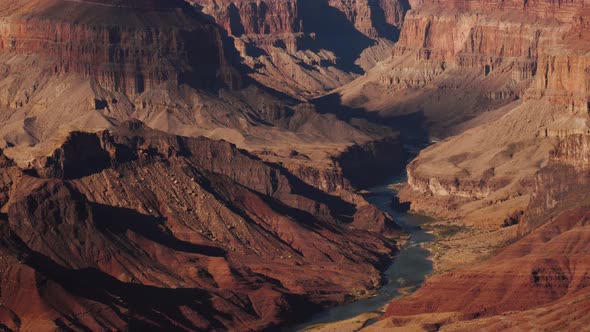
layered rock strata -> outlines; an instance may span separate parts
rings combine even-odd
[[[315,305],[342,302],[378,285],[380,281],[379,267],[393,254],[394,244],[377,233],[366,230],[377,225],[375,219],[384,218],[385,228],[394,225],[389,218],[367,213],[351,204],[306,185],[283,169],[268,165],[224,142],[173,136],[146,128],[140,122],[128,122],[115,131],[105,131],[94,134],[74,132],[52,155],[34,162],[34,169],[22,171],[4,156],[2,167],[3,219],[1,226],[2,271],[0,278],[1,320],[6,328],[17,330],[104,329],[257,330],[277,325],[296,318],[287,313],[297,312],[302,315]]]
[[[495,329],[521,329],[545,324],[558,329],[573,329],[584,324],[583,316],[589,304],[587,295],[590,284],[587,276],[590,263],[586,257],[589,229],[587,221],[589,212],[587,187],[589,182],[588,141],[590,136],[579,134],[560,138],[551,154],[548,165],[540,170],[534,180],[532,197],[520,222],[517,227],[521,238],[486,262],[431,278],[422,289],[408,298],[393,302],[387,309],[386,319],[381,323],[380,328],[416,325],[424,327],[437,325],[444,330]]]
[[[194,13],[180,1],[144,3],[139,7],[133,2],[119,4],[108,1],[80,2],[62,1],[37,2],[37,7],[30,12],[27,7],[15,13],[4,11],[5,18],[0,29],[0,51],[21,54],[35,53],[52,60],[54,73],[61,74],[72,72],[95,79],[105,88],[129,95],[136,95],[164,84],[188,84],[198,87],[210,87],[222,84],[225,78],[231,86],[231,81],[221,73],[229,71],[219,29]]]
[[[588,11],[583,2],[502,2],[460,1],[449,3],[427,1],[407,14],[400,39],[394,48],[393,57],[358,81],[342,89],[340,99],[353,106],[362,106],[379,111],[379,117],[391,117],[418,110],[424,120],[423,126],[430,129],[430,135],[444,137],[455,132],[461,133],[424,150],[408,167],[408,187],[401,193],[403,199],[413,201],[414,209],[436,214],[446,218],[460,218],[476,225],[493,228],[502,225],[511,215],[526,209],[536,173],[549,162],[550,152],[560,139],[570,135],[587,133],[589,89],[587,84],[588,34],[584,28]],[[383,93],[386,97],[375,97]]]
[[[378,61],[387,57],[389,48],[398,35],[405,13],[409,8],[407,1],[346,1],[268,0],[258,2],[247,0],[199,0],[191,1],[209,15],[234,38],[234,43],[245,65],[250,68],[250,76],[266,85],[273,87],[292,96],[302,99],[318,96],[346,83],[363,71],[370,68]],[[331,23],[325,24],[328,19]]]

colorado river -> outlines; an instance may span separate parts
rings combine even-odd
[[[422,230],[419,226],[432,220],[428,217],[394,210],[392,204],[396,191],[388,187],[391,183],[398,183],[405,180],[405,174],[389,178],[380,185],[370,188],[365,196],[367,200],[392,216],[395,220],[409,235],[408,241],[403,245],[390,266],[384,273],[385,283],[378,291],[376,296],[329,309],[313,316],[306,322],[294,328],[295,331],[300,331],[317,324],[329,323],[352,318],[364,313],[376,312],[393,299],[402,295],[403,291],[412,291],[418,288],[424,281],[427,275],[432,272],[432,263],[429,258],[430,252],[422,248],[420,244],[436,240],[433,235]]]

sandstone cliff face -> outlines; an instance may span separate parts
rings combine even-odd
[[[303,32],[313,33],[306,28],[305,21],[311,19],[302,14],[314,14],[302,11],[309,3],[313,3],[313,8],[320,9],[326,5],[334,8],[360,31],[374,38],[379,37],[379,33],[384,33],[385,25],[401,28],[405,13],[409,8],[409,4],[405,1],[331,0],[326,2],[318,1],[314,2],[306,0],[267,0],[259,2],[248,0],[199,0],[191,2],[197,3],[204,7],[204,10],[212,15],[218,24],[225,28],[231,35],[238,36],[245,34],[279,34]]]
[[[590,94],[590,74],[588,68],[590,68],[590,59],[583,48],[582,50],[573,49],[571,53],[567,53],[556,51],[545,54],[539,58],[538,74],[531,87],[525,95],[525,99],[537,99],[544,98],[548,99],[551,103],[565,106],[565,111],[573,114],[586,115],[590,112],[588,101],[588,97]],[[576,42],[585,43],[584,38]]]
[[[221,26],[231,35],[239,37],[245,34],[275,34],[296,33],[302,31],[302,23],[299,13],[298,1],[294,0],[270,0],[255,2],[256,1],[240,0],[236,1],[226,0],[220,1],[212,0],[210,1],[199,1],[206,12],[212,14],[217,24]]]
[[[33,163],[35,172],[43,179],[26,175],[8,160],[2,166],[3,194],[7,199],[0,243],[3,253],[0,294],[3,305],[0,317],[10,328],[51,330],[62,327],[122,329],[126,328],[159,329],[179,328],[189,331],[204,329],[228,329],[257,330],[290,321],[285,312],[305,312],[312,305],[341,302],[379,284],[379,268],[394,251],[393,242],[370,230],[383,231],[393,222],[380,212],[352,204],[307,185],[284,169],[267,164],[225,142],[173,136],[147,128],[139,122],[128,122],[116,130],[93,134],[75,132],[50,156]],[[34,282],[35,278],[45,280],[42,284]],[[19,280],[23,283],[17,287],[12,284]],[[64,300],[56,304],[55,297]]]
[[[589,181],[588,146],[589,136],[585,134],[572,134],[559,138],[550,154],[550,161],[535,176],[530,200],[524,214],[517,227],[521,238],[501,251],[487,262],[434,277],[415,295],[392,303],[387,310],[388,317],[378,326],[382,328],[403,326],[407,324],[438,324],[449,330],[492,329],[520,329],[544,323],[548,326],[559,326],[563,329],[571,329],[583,323],[583,319],[575,318],[587,309],[589,285],[588,270],[590,263],[586,257],[588,230],[588,185]],[[415,314],[429,314],[426,319]],[[559,314],[549,315],[556,310]]]
[[[517,220],[519,239],[485,262],[433,277],[416,293],[406,298],[394,301],[388,308],[386,318],[374,328],[418,326],[426,329],[433,326],[452,331],[532,328],[542,323],[570,330],[582,322],[574,318],[587,309],[588,271],[589,263],[585,256],[588,228],[588,102],[590,95],[588,88],[588,33],[585,29],[588,3],[583,1],[501,1],[467,1],[443,2],[425,1],[423,7],[414,15],[436,8],[453,8],[460,22],[474,13],[489,13],[478,15],[477,20],[485,23],[485,27],[474,29],[458,45],[455,32],[448,34],[447,45],[455,45],[455,52],[424,37],[422,45],[434,46],[436,51],[424,54],[435,61],[453,62],[469,70],[478,68],[480,75],[495,76],[498,69],[509,62],[517,70],[504,77],[511,84],[525,78],[519,94],[519,101],[499,109],[497,117],[485,115],[473,121],[475,127],[424,150],[408,168],[408,187],[401,193],[416,208],[484,227],[498,228],[510,211],[524,211],[522,217]],[[418,34],[435,32],[439,25],[423,17],[428,23],[414,25],[413,31]],[[496,20],[501,28],[517,28],[514,34],[500,33],[486,41],[485,35],[491,32]],[[419,42],[409,48],[396,50],[402,58],[408,50],[421,47]],[[433,79],[429,85],[438,88],[438,79]],[[406,23],[412,22],[413,12],[406,16]],[[506,43],[503,48],[495,49],[504,39]],[[570,308],[556,309],[566,303]],[[557,309],[561,314],[548,314]],[[518,18],[508,12],[518,12]]]
[[[62,74],[71,72],[96,79],[103,87],[132,96],[164,84],[187,84],[197,87],[210,87],[224,83],[220,74],[228,64],[225,57],[220,33],[216,27],[181,7],[162,8],[143,5],[141,16],[134,7],[105,5],[100,2],[59,2],[39,3],[33,15],[29,12],[21,14],[9,13],[0,27],[0,51],[20,54],[35,53],[51,60],[55,74]],[[110,17],[108,22],[99,17]]]
[[[244,64],[251,69],[250,76],[267,85],[300,99],[318,96],[348,82],[362,71],[371,68],[377,61],[387,57],[392,40],[396,39],[409,5],[405,0],[387,1],[344,1],[272,0],[258,1],[238,0],[234,1],[200,0],[192,2],[213,18],[231,36]],[[330,25],[325,25],[325,20],[330,20]]]
[[[548,222],[564,211],[586,204],[586,189],[589,182],[589,173],[590,165],[588,157],[590,150],[588,134],[571,134],[559,139],[550,155],[549,165],[541,169],[535,176],[534,189],[523,220],[519,225],[519,233],[523,235],[528,233]]]
[[[394,28],[401,28],[404,19],[405,11],[409,9],[409,4],[405,1],[386,1],[382,0],[378,1],[358,0],[349,1],[341,0],[329,0],[329,5],[337,9],[344,14],[349,21],[354,24],[356,28],[364,34],[373,38],[395,32],[386,30]]]
[[[489,124],[469,131],[459,136],[437,145],[421,154],[408,168],[408,189],[401,194],[407,199],[414,201],[415,208],[420,209],[430,206],[433,212],[438,213],[446,208],[458,207],[454,215],[478,219],[478,210],[494,206],[497,211],[505,208],[508,214],[513,210],[524,210],[528,204],[527,195],[535,191],[535,177],[542,177],[540,187],[552,182],[550,178],[556,178],[554,185],[548,185],[547,191],[567,186],[567,172],[557,171],[542,171],[540,175],[535,174],[555,158],[575,169],[584,163],[585,136],[588,132],[587,119],[587,93],[569,90],[559,83],[559,88],[550,88],[542,90],[542,97],[536,97],[534,87],[527,91],[527,96],[525,101],[500,119]],[[440,209],[431,206],[432,197],[442,199]],[[572,75],[565,75],[555,81],[567,83],[567,77]],[[500,214],[496,217],[498,222],[506,217]],[[576,71],[571,71],[573,75],[578,75]]]
[[[549,162],[549,153],[560,138],[587,133],[588,102],[589,96],[587,70],[588,33],[585,29],[587,10],[583,1],[554,2],[457,1],[453,2],[423,1],[407,13],[399,42],[393,48],[393,57],[358,80],[338,90],[344,104],[376,111],[384,118],[418,111],[424,119],[422,126],[430,129],[430,135],[446,137],[455,131],[460,133],[470,128],[474,128],[425,150],[408,168],[408,188],[402,192],[402,198],[412,201],[415,209],[451,218],[465,218],[474,223],[500,225],[509,213],[526,209],[536,173]]]
[[[450,4],[427,1],[413,9],[406,15],[399,41],[393,48],[393,57],[364,77],[339,90],[344,104],[380,112],[384,116],[391,117],[419,110],[423,112],[435,136],[449,136],[449,129],[481,114],[508,104],[522,97],[536,73],[539,51],[549,45],[554,45],[566,29],[554,21],[523,12],[521,17],[506,15],[509,10],[497,9],[487,2],[475,2],[471,5]]]

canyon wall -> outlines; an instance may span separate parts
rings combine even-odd
[[[501,225],[510,214],[524,210],[534,186],[535,174],[549,162],[550,152],[561,139],[573,135],[587,134],[588,101],[590,97],[588,70],[588,38],[586,18],[589,9],[583,1],[553,2],[508,2],[462,1],[450,2],[425,1],[407,14],[399,42],[394,46],[392,58],[357,81],[339,90],[343,103],[376,111],[385,118],[418,111],[424,118],[423,126],[430,130],[430,135],[446,137],[455,131],[460,133],[425,150],[408,167],[408,187],[401,192],[402,198],[413,202],[414,209],[450,218],[462,218],[478,225]]]
[[[583,1],[540,1],[536,2],[524,1],[422,1],[414,4],[405,17],[399,40],[393,48],[392,58],[370,71],[363,77],[337,91],[345,105],[362,108],[379,113],[383,117],[392,117],[415,112],[422,112],[426,119],[424,125],[430,129],[431,135],[439,138],[451,136],[482,122],[477,120],[478,116],[493,117],[485,114],[523,98],[545,55],[551,54],[551,49],[558,50],[566,35],[568,45],[584,44],[584,40],[576,40],[583,30],[589,10]]]
[[[232,37],[242,63],[250,69],[250,76],[264,84],[301,99],[307,99],[321,95],[348,82],[389,55],[389,49],[398,35],[406,12],[410,6],[405,0],[387,1],[372,1],[364,0],[352,1],[270,0],[260,1],[238,0],[199,0],[191,2],[212,18]],[[325,24],[328,19],[331,23]]]
[[[326,10],[326,6],[334,8],[361,32],[373,38],[379,37],[379,33],[383,33],[386,24],[399,29],[402,25],[405,13],[409,8],[409,4],[405,1],[334,0],[324,1],[292,0],[268,0],[256,2],[251,0],[193,0],[192,3],[196,3],[203,7],[204,11],[210,14],[215,20],[220,25],[230,34],[238,37],[244,34],[279,34],[303,32],[310,33],[315,32],[309,29],[305,23],[306,20],[313,20],[308,15],[318,16]],[[314,8],[320,11],[315,14],[304,10],[308,8]],[[331,17],[337,21],[337,17]]]
[[[299,12],[298,0],[273,0],[259,1],[239,0],[235,1],[227,0],[220,1],[216,0],[201,0],[195,2],[203,6],[203,10],[214,18],[216,23],[223,27],[230,35],[239,37],[245,34],[282,34],[302,32],[303,28]]]
[[[406,22],[414,36],[426,36],[416,42],[403,36],[399,39],[410,46],[395,49],[394,56],[403,57],[419,48],[426,62],[433,61],[464,70],[477,70],[478,76],[513,86],[523,78],[516,102],[488,111],[461,128],[471,128],[425,149],[408,167],[408,184],[400,196],[412,202],[412,207],[452,219],[456,223],[489,230],[487,237],[493,237],[495,230],[513,226],[517,235],[491,258],[434,276],[416,293],[391,303],[383,320],[374,326],[374,330],[406,327],[437,328],[455,331],[532,328],[541,324],[569,330],[581,322],[577,317],[588,307],[587,293],[590,285],[587,276],[590,263],[586,256],[588,234],[589,107],[589,37],[587,23],[588,1],[424,1],[423,7],[406,15]],[[467,21],[467,33],[460,34],[454,24],[444,26],[433,12],[438,9],[455,13],[458,28]],[[433,79],[425,86],[440,90],[439,81]],[[444,30],[449,32],[441,43],[440,38],[429,39]]]
[[[395,251],[395,244],[381,235],[394,225],[390,218],[377,210],[355,205],[311,187],[276,165],[269,165],[225,142],[175,136],[147,128],[139,121],[123,123],[115,130],[93,133],[71,132],[64,143],[49,156],[36,160],[28,170],[22,170],[4,156],[0,173],[2,197],[6,204],[1,223],[0,250],[2,254],[0,278],[1,321],[11,329],[48,330],[69,327],[95,329],[177,329],[180,325],[184,330],[231,329],[255,330],[275,327],[298,318],[290,313],[308,314],[311,309],[330,303],[339,303],[364,294],[380,284],[380,270]]]
[[[97,2],[59,2],[39,3],[34,13],[12,14],[0,25],[0,51],[20,54],[35,53],[52,62],[54,73],[62,74],[71,72],[96,79],[103,87],[134,96],[167,83],[174,85],[185,84],[200,88],[224,85],[224,80],[231,86],[231,78],[222,75],[229,65],[225,57],[220,32],[216,26],[193,14],[185,7],[151,6],[142,2],[143,13],[139,16],[135,7],[114,7]],[[99,17],[109,17],[110,22],[99,19]]]
[[[525,328],[541,324],[569,329],[584,323],[580,318],[589,305],[587,294],[590,289],[590,282],[587,276],[590,263],[586,254],[590,234],[588,225],[590,196],[587,189],[590,182],[590,165],[588,161],[590,136],[586,133],[563,136],[557,140],[546,165],[534,176],[531,197],[517,226],[519,238],[487,261],[433,277],[415,294],[404,299],[394,301],[387,309],[386,318],[374,327],[378,329],[419,325],[425,328],[434,325],[450,330],[465,331],[473,329],[512,329]],[[547,317],[548,312],[555,313],[555,309],[561,312]]]

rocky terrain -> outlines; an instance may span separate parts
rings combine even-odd
[[[376,313],[339,323],[338,328],[381,330],[466,330],[577,329],[585,325],[588,308],[587,226],[590,141],[590,3],[586,0],[451,0],[259,0],[54,0],[0,1],[0,329],[9,331],[100,330],[275,330],[324,308],[368,296],[383,282],[382,273],[396,253],[400,231],[391,217],[367,202],[356,190],[380,182],[403,167],[409,152],[426,142],[434,143],[407,165],[408,179],[399,192],[399,206],[438,217],[439,222],[427,226],[440,240],[428,246],[433,255],[435,273],[419,291],[392,302],[379,322],[364,326]]]
[[[503,329],[542,329],[569,330],[585,324],[583,319],[588,309],[588,271],[589,263],[587,258],[588,234],[588,164],[582,156],[588,155],[586,135],[573,135],[562,139],[551,155],[549,164],[536,175],[532,197],[521,222],[516,226],[521,238],[501,251],[491,259],[476,265],[433,277],[416,294],[392,303],[387,310],[387,318],[374,327],[375,329],[414,326],[426,329],[430,326],[443,326],[442,330]]]
[[[448,252],[436,252],[435,261],[443,272],[452,264],[452,271],[432,276],[417,293],[390,303],[384,319],[366,330],[434,330],[457,331],[480,330],[571,330],[583,325],[588,306],[587,260],[586,256],[587,180],[588,101],[590,97],[588,70],[589,39],[588,30],[588,4],[583,1],[424,1],[422,6],[407,13],[399,44],[395,45],[393,57],[372,70],[363,78],[339,90],[339,100],[353,107],[364,107],[387,119],[419,109],[431,137],[443,139],[423,151],[408,167],[408,183],[400,194],[402,201],[410,201],[413,209],[446,218],[445,225],[459,225],[467,229],[434,246],[437,251],[448,248]],[[391,97],[371,98],[382,93]]]
[[[408,167],[409,176],[407,188],[400,193],[402,200],[411,201],[414,209],[448,218],[459,218],[477,226],[496,228],[526,207],[532,188],[534,175],[547,164],[551,151],[560,138],[573,134],[584,134],[588,132],[587,117],[588,112],[587,59],[588,46],[587,21],[588,10],[583,1],[554,2],[546,1],[525,2],[521,1],[423,1],[414,5],[405,18],[399,41],[394,47],[391,58],[380,63],[361,78],[337,90],[329,97],[321,98],[320,102],[334,103],[346,107],[348,114],[365,114],[366,119],[395,126],[402,117],[412,117],[427,138],[439,143],[423,151]],[[337,107],[327,107],[329,113],[338,113]]]
[[[300,103],[250,78],[233,56],[234,49],[221,27],[185,1],[86,1],[38,0],[29,2],[0,1],[0,136],[1,158],[0,271],[0,328],[11,331],[98,330],[260,330],[281,326],[321,308],[369,295],[382,281],[381,272],[394,255],[399,231],[393,220],[354,192],[351,182],[362,183],[375,175],[365,173],[359,158],[378,172],[402,165],[405,157],[397,134],[389,128],[360,119],[348,122],[317,111],[312,104]]]
[[[395,225],[387,217],[375,218],[378,212],[367,214],[366,210],[309,186],[280,167],[269,165],[225,142],[174,136],[147,128],[140,121],[125,122],[116,130],[93,133],[72,132],[61,146],[50,156],[37,160],[30,169],[21,169],[4,155],[2,164],[3,212],[1,250],[2,273],[0,322],[10,330],[97,329],[224,329],[257,330],[295,319],[293,312],[303,315],[315,306],[344,301],[378,285],[380,278],[378,267],[383,265],[394,252],[395,245],[380,234],[395,233]]]
[[[261,1],[243,0],[190,0],[214,19],[216,23],[223,27],[232,40],[243,64],[247,69],[250,77],[270,87],[293,97],[304,100],[322,95],[350,81],[374,66],[379,61],[388,57],[394,41],[396,41],[406,13],[410,6],[407,0],[380,1],[358,0],[349,1],[337,0],[265,0]]]
[[[309,104],[296,102],[252,81],[239,70],[240,64],[232,62],[231,47],[226,47],[222,29],[183,1],[128,2],[124,7],[117,3],[40,0],[34,3],[1,2],[3,47],[0,56],[2,64],[0,107],[3,111],[0,120],[1,144],[17,163],[24,167],[36,156],[49,154],[71,130],[99,130],[116,127],[121,122],[130,119],[139,119],[150,127],[183,136],[205,136],[214,139],[223,139],[255,153],[266,160],[283,163],[297,174],[308,175],[311,184],[334,189],[344,189],[336,159],[351,146],[396,137],[390,129],[359,120],[352,125],[327,114],[322,116]]]

